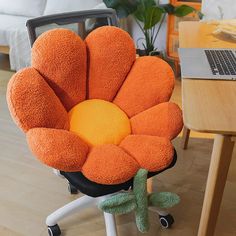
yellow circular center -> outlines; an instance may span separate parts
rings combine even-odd
[[[70,125],[70,131],[74,132],[82,139],[92,146],[95,146],[105,144],[113,144],[118,145],[125,137],[131,133],[130,123],[129,119],[125,113],[117,106],[113,103],[102,100],[96,99],[92,99],[80,103],[73,107],[69,113]]]

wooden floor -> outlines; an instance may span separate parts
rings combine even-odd
[[[51,169],[40,164],[29,152],[26,144],[24,136],[13,123],[9,115],[5,100],[6,86],[7,81],[12,73],[0,71],[0,236],[38,236],[47,235],[45,224],[44,222],[47,215],[59,207],[76,198],[69,195],[67,191],[67,186],[65,181],[52,174]],[[172,229],[166,230],[161,228],[158,222],[158,215],[154,212],[150,212],[151,229],[147,236],[166,236],[170,235],[179,236],[195,236],[197,231],[208,170],[210,157],[213,142],[212,136],[192,133],[188,150],[184,151],[180,149],[180,137],[173,141],[178,153],[178,162],[174,168],[154,178],[154,189],[160,191],[170,191],[178,193],[181,197],[181,203],[171,211],[176,221]],[[60,225],[64,235],[71,236],[105,236],[105,231],[102,213],[96,209],[87,209],[79,213],[60,222]],[[236,153],[234,152],[233,160],[231,165],[219,219],[215,236],[236,236],[236,230]],[[136,236],[143,235],[137,232],[134,222],[134,218],[132,214],[116,217],[118,226],[119,236]],[[181,86],[180,81],[177,81],[177,85],[172,99],[181,105]]]

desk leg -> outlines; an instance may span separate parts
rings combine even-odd
[[[203,205],[199,227],[198,236],[213,236],[221,203],[222,198],[227,176],[228,171],[232,156],[234,144],[230,136],[216,135],[214,142],[213,150],[211,160],[208,176],[206,188]]]
[[[184,126],[182,138],[182,147],[184,150],[187,149],[189,139],[190,133],[190,129],[188,129],[188,128]]]
[[[147,191],[148,193],[152,193],[153,191],[153,178],[149,178],[147,181]]]

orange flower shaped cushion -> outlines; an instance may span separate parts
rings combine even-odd
[[[133,177],[140,167],[152,172],[164,169],[172,162],[174,150],[171,141],[181,131],[183,124],[181,111],[176,104],[169,102],[174,86],[174,75],[172,70],[166,62],[156,57],[143,57],[136,59],[135,46],[130,36],[124,31],[110,25],[93,30],[84,41],[77,35],[68,29],[55,29],[42,34],[36,41],[32,49],[32,67],[23,69],[15,74],[8,84],[7,99],[10,112],[17,125],[26,133],[27,141],[30,149],[39,160],[50,167],[69,172],[81,171],[89,180],[102,184],[118,184],[126,181]]]

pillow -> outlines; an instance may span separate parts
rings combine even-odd
[[[41,16],[43,13],[45,8],[46,2],[46,0],[0,0],[0,13],[12,15],[32,16],[33,17]]]
[[[101,0],[47,0],[46,9],[45,7],[44,15],[60,13],[64,12],[79,11],[85,10],[89,10],[96,6],[97,5],[103,1]]]
[[[212,20],[231,19],[236,18],[236,7],[235,0],[203,0],[202,5],[202,11],[204,15],[204,20]]]

